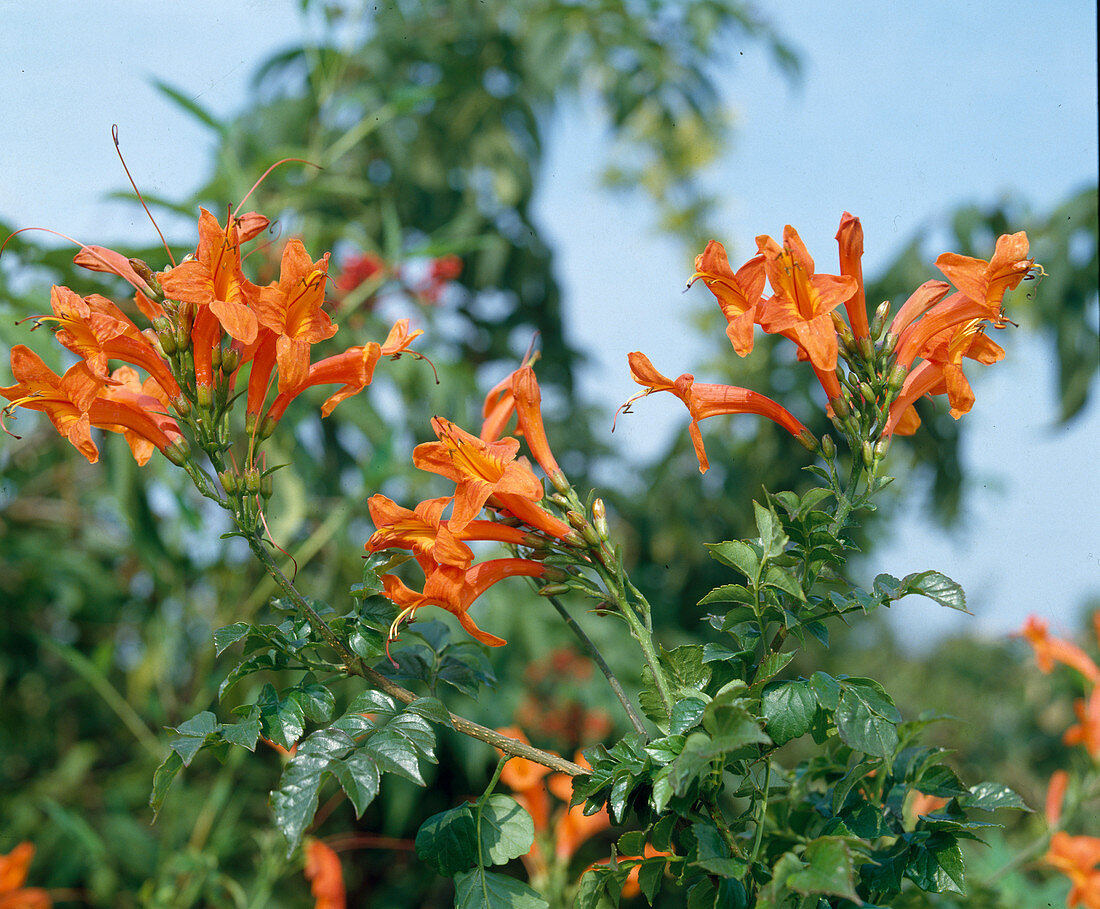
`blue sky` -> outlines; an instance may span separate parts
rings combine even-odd
[[[787,2],[766,7],[775,24],[804,57],[804,78],[793,86],[757,47],[730,42],[721,72],[725,99],[737,128],[730,150],[707,176],[722,198],[723,241],[733,249],[750,250],[754,236],[794,224],[823,268],[835,260],[834,232],[844,209],[861,216],[867,238],[865,268],[873,274],[920,228],[937,225],[960,202],[991,202],[1012,191],[1041,212],[1097,177],[1096,4],[1055,1],[1027,9],[983,2],[860,3]],[[221,116],[241,108],[250,76],[261,59],[307,34],[294,2],[118,2],[99,8],[70,2],[36,5],[0,0],[4,29],[5,140],[0,145],[0,216],[20,226],[48,226],[97,244],[151,236],[142,212],[102,197],[126,186],[110,140],[110,125],[117,122],[128,163],[143,189],[176,197],[203,182],[213,141],[207,132],[156,93],[150,81],[162,78]],[[965,584],[978,617],[969,619],[912,599],[898,606],[898,628],[916,644],[951,626],[999,634],[1018,626],[1029,610],[1044,613],[1065,630],[1084,596],[1100,593],[1100,504],[1094,466],[1100,431],[1098,407],[1067,428],[1054,427],[1053,367],[1047,349],[1018,332],[1005,343],[1009,358],[975,379],[978,396],[965,455],[977,481],[963,521],[948,537],[925,526],[916,496],[889,545],[878,552],[868,574],[939,568]],[[555,115],[536,211],[557,248],[573,339],[587,348],[600,344],[585,386],[611,410],[633,392],[624,361],[628,350],[646,350],[661,370],[672,375],[696,368],[699,348],[686,319],[693,308],[711,304],[704,290],[680,293],[691,266],[687,252],[656,234],[650,210],[638,199],[603,193],[596,179],[608,152],[606,129],[590,99],[566,103]],[[646,454],[653,427],[682,432],[685,418],[677,402],[650,398],[644,416],[620,422],[614,444]],[[726,431],[717,419],[703,433]]]

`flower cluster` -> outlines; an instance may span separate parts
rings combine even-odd
[[[1057,662],[1073,669],[1083,681],[1086,689],[1085,697],[1075,699],[1074,708],[1078,723],[1066,730],[1063,739],[1065,745],[1082,745],[1095,767],[1100,766],[1100,667],[1083,649],[1073,643],[1050,635],[1046,623],[1037,616],[1029,616],[1019,634],[1032,646],[1040,671],[1050,673]],[[1072,835],[1061,829],[1063,806],[1071,776],[1064,770],[1057,770],[1052,775],[1048,787],[1046,802],[1046,816],[1053,833],[1044,861],[1067,876],[1072,884],[1067,903],[1070,908],[1081,905],[1091,909],[1100,909],[1100,837]],[[1097,640],[1100,644],[1100,610],[1092,615]]]
[[[949,253],[939,256],[936,265],[955,285],[955,294],[945,281],[927,281],[909,297],[886,329],[889,304],[883,304],[869,322],[862,271],[863,234],[859,219],[845,212],[836,236],[839,246],[839,275],[817,273],[814,261],[795,229],[786,225],[781,243],[766,235],[756,237],[758,253],[734,272],[723,245],[713,240],[697,258],[690,284],[700,280],[713,292],[727,321],[726,334],[741,358],[752,352],[756,325],[766,333],[782,335],[796,345],[799,359],[809,363],[829,400],[829,414],[838,429],[854,443],[914,432],[920,423],[912,404],[924,394],[947,394],[954,418],[970,410],[974,397],[960,365],[964,356],[989,364],[1002,358],[1005,352],[984,334],[986,326],[1004,328],[1003,299],[1005,292],[1016,287],[1034,269],[1024,232],[1000,237],[990,262]],[[632,377],[646,389],[624,405],[657,391],[670,391],[682,400],[691,414],[691,435],[701,472],[709,466],[698,425],[700,420],[720,414],[755,413],[773,420],[814,451],[818,441],[796,417],[770,398],[751,390],[725,385],[697,383],[691,373],[672,380],[658,372],[643,353],[629,354]],[[835,311],[843,304],[847,321]]]
[[[90,270],[115,274],[135,288],[134,306],[152,327],[142,330],[120,306],[98,294],[83,297],[66,287],[51,288],[52,315],[38,317],[35,323],[53,325],[58,342],[82,358],[59,377],[32,350],[20,344],[12,349],[11,364],[16,383],[0,390],[9,401],[5,414],[18,407],[45,412],[61,434],[94,464],[99,454],[90,432],[92,426],[124,434],[138,462],[144,465],[156,448],[176,463],[186,462],[190,449],[182,427],[210,454],[227,449],[228,415],[243,368],[247,366],[245,427],[251,438],[249,460],[256,442],[268,437],[292,400],[313,385],[339,385],[321,409],[326,417],[337,404],[370,384],[379,359],[404,353],[420,332],[410,330],[406,319],[396,323],[384,343],[373,342],[312,362],[311,347],[334,336],[338,330],[324,310],[329,253],[314,261],[298,238],[289,240],[282,250],[279,279],[264,287],[249,281],[242,269],[242,245],[265,231],[269,219],[255,212],[228,217],[224,228],[210,212],[201,210],[196,251],[179,264],[155,273],[147,264],[101,247],[83,247],[73,261]]]
[[[509,575],[558,580],[559,572],[538,559],[552,544],[577,537],[572,528],[541,505],[546,493],[526,458],[518,457],[520,443],[516,438],[500,437],[513,412],[518,415],[519,430],[534,457],[556,486],[566,482],[549,448],[541,416],[541,396],[532,368],[524,365],[491,391],[484,406],[485,421],[478,437],[442,417],[433,417],[431,425],[439,441],[421,444],[412,452],[415,467],[443,476],[455,483],[454,494],[422,502],[410,511],[378,493],[368,503],[377,530],[365,545],[370,554],[392,549],[410,550],[426,576],[422,590],[414,590],[393,574],[381,575],[387,597],[402,609],[390,633],[423,606],[434,605],[453,613],[472,636],[490,646],[502,646],[506,641],[479,628],[467,614],[473,602],[491,586]],[[530,549],[529,557],[499,558],[475,564],[471,541],[492,541]],[[501,521],[478,517],[487,506]],[[449,506],[450,518],[442,517]]]

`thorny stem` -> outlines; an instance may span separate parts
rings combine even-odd
[[[750,861],[755,862],[757,858],[762,840],[766,818],[770,786],[771,762],[765,758],[765,773],[763,789],[763,797],[760,803],[760,812],[755,831]]]
[[[721,813],[716,805],[712,803],[707,803],[707,810],[712,820],[715,824],[723,840],[733,855],[739,858],[744,858],[744,853],[738,845]]]
[[[585,651],[606,677],[611,688],[622,705],[634,730],[649,739],[642,720],[634,706],[626,695],[621,684],[604,659],[596,646],[576,621],[571,616],[557,597],[549,596],[547,598],[558,612],[580,642]]]

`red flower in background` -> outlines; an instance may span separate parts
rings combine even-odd
[[[368,252],[354,255],[347,259],[335,279],[336,288],[343,294],[351,293],[364,283],[380,275],[386,275],[388,268],[386,262],[376,254]]]

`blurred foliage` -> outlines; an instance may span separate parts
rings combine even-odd
[[[461,256],[464,270],[451,296],[432,309],[401,295],[350,303],[336,318],[362,339],[380,339],[389,319],[414,313],[428,327],[442,382],[436,385],[426,364],[381,364],[376,387],[319,421],[314,398],[289,411],[281,443],[287,463],[271,510],[272,532],[298,560],[301,586],[339,604],[358,574],[368,495],[377,491],[410,500],[427,491],[414,487],[407,455],[436,411],[473,427],[480,393],[514,364],[538,330],[552,439],[567,439],[558,455],[570,475],[581,477],[593,457],[608,458],[574,396],[573,372],[584,353],[567,346],[552,252],[530,215],[543,146],[562,98],[597,100],[616,146],[609,185],[639,187],[656,203],[663,225],[696,247],[709,237],[710,200],[695,178],[726,137],[715,74],[738,43],[766,42],[782,67],[796,69],[790,50],[747,5],[727,0],[602,2],[425,0],[352,9],[333,3],[307,4],[330,21],[329,41],[280,53],[258,72],[253,105],[226,124],[164,85],[218,137],[214,173],[193,200],[149,200],[193,218],[197,201],[215,209],[242,197],[264,168],[283,155],[308,159],[325,170],[285,164],[258,189],[248,206],[278,218],[316,254],[332,248],[337,266],[363,250],[412,267],[449,252]],[[160,730],[209,707],[223,713],[256,693],[247,687],[218,707],[210,631],[260,613],[272,591],[241,549],[217,538],[224,527],[159,457],[139,472],[120,438],[103,445],[100,464],[86,465],[44,420],[26,413],[15,426],[23,441],[0,443],[0,592],[5,630],[0,639],[0,853],[29,838],[40,848],[31,883],[70,889],[84,904],[106,906],[308,906],[300,864],[287,865],[264,802],[281,769],[274,750],[237,763],[195,762],[150,834],[149,781],[166,748]],[[745,535],[748,502],[760,489],[800,488],[797,457],[775,426],[743,424],[706,436],[715,467],[699,485],[685,432],[659,463],[613,496],[636,551],[635,580],[648,591],[671,640],[692,627],[694,592],[711,588],[710,561],[696,543]],[[1045,217],[1031,218],[1018,203],[960,211],[953,226],[958,252],[982,255],[996,231],[1026,228],[1047,271],[1028,321],[1057,343],[1064,420],[1085,405],[1095,364],[1096,192],[1090,189]],[[422,815],[451,806],[477,787],[492,756],[453,737],[441,741],[442,770],[426,796],[412,787],[391,786],[358,823],[345,803],[332,805],[323,832],[358,831],[354,861],[345,862],[351,906],[449,905],[449,893],[425,889],[407,841]],[[45,311],[51,282],[123,299],[112,277],[75,270],[71,249],[40,247],[21,234],[10,241],[0,262],[0,347],[28,341],[16,319]],[[924,703],[929,671],[946,697],[986,690],[1019,691],[1019,665],[986,644],[967,643],[953,663],[945,646],[930,670],[884,645],[877,652],[890,669],[912,665],[891,687],[901,702]],[[491,725],[526,709],[524,670],[563,638],[551,616],[521,617],[499,598],[486,606],[511,644],[493,666],[504,683],[466,711]],[[1010,698],[1001,711],[975,710],[963,761],[995,761],[1010,729],[1036,768],[1057,763],[1058,736],[1034,727],[1033,708]],[[727,353],[713,376],[781,397],[807,421],[820,405],[781,349],[763,344],[751,367]],[[958,427],[942,414],[924,414],[927,444],[912,457],[936,474],[936,501],[959,501]],[[867,296],[891,300],[933,274],[917,238]],[[628,684],[638,679],[610,624],[597,621],[589,631]],[[565,751],[577,742],[531,730],[535,744]],[[983,763],[987,773],[1031,793],[1037,785]],[[268,281],[276,264],[260,255],[245,266]],[[29,340],[55,369],[62,363],[55,348]],[[162,249],[128,250],[160,268]],[[586,688],[587,711],[608,706]]]

